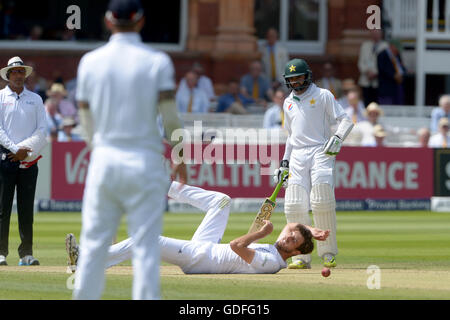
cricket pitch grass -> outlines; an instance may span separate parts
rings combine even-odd
[[[322,265],[315,250],[312,254],[312,270],[293,270],[285,269],[276,274],[262,275],[231,275],[215,274],[184,275],[177,266],[161,264],[161,291],[163,299],[246,300],[266,299],[271,300],[334,299],[338,300],[413,299],[450,299],[450,213],[416,212],[337,212],[339,253],[337,257],[338,267],[331,270],[331,274],[327,279],[321,276]],[[11,222],[8,266],[0,266],[0,299],[41,300],[71,299],[71,287],[73,276],[66,273],[65,235],[70,232],[79,237],[81,226],[81,215],[77,213],[39,213],[35,215],[34,232],[34,256],[40,260],[41,266],[19,267],[17,249],[19,243],[17,215],[12,215]],[[106,270],[106,285],[102,299],[131,299],[132,275],[131,261]],[[203,214],[185,214],[165,213],[163,235],[183,239],[189,239],[203,218]],[[256,213],[232,214],[222,242],[227,242],[247,232]],[[271,220],[274,224],[274,233],[260,242],[273,243],[285,222],[284,214],[274,213]],[[118,235],[118,241],[126,239],[126,224],[122,221]]]

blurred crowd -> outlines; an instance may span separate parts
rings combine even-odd
[[[320,87],[330,90],[356,125],[348,138],[351,145],[370,146],[385,146],[386,137],[397,132],[399,128],[393,128],[383,123],[383,110],[379,105],[404,105],[403,81],[408,72],[403,63],[401,43],[394,39],[388,41],[384,40],[383,31],[377,29],[370,31],[370,39],[361,44],[357,66],[360,74],[357,80],[350,78],[340,79],[337,75],[336,68],[331,61],[325,62],[320,70],[313,70],[314,82]],[[264,114],[262,125],[265,129],[283,128],[283,101],[289,92],[284,83],[283,73],[285,65],[290,59],[288,51],[278,40],[278,31],[273,27],[267,31],[265,41],[259,45],[261,59],[252,61],[248,65],[248,69],[242,77],[230,79],[221,93],[217,95],[214,83],[206,73],[203,65],[196,61],[178,83],[175,102],[180,113],[225,113],[241,115]],[[75,97],[76,78],[66,82],[60,77],[50,80],[42,77],[33,62],[25,62],[34,68],[33,74],[27,78],[26,87],[42,97],[46,109],[48,126],[48,136],[51,141],[80,141],[78,112]],[[417,134],[416,147],[449,147],[450,94],[440,96],[439,106],[433,109],[429,126],[413,130]],[[2,89],[6,83],[0,83]]]
[[[331,61],[324,63],[321,70],[313,73],[317,86],[330,90],[356,125],[348,138],[352,145],[379,147],[386,146],[386,137],[401,132],[404,128],[390,127],[382,121],[384,113],[380,105],[404,105],[404,81],[409,72],[403,63],[401,42],[395,39],[385,40],[382,29],[370,30],[370,39],[361,43],[357,66],[359,70],[359,76],[357,80],[351,78],[339,79],[335,67]],[[185,75],[178,88],[176,101],[179,113],[211,113],[215,112],[235,114],[264,114],[263,128],[283,128],[283,102],[288,93],[283,77],[285,65],[290,59],[287,49],[279,43],[277,29],[271,28],[267,31],[265,40],[259,47],[262,59],[249,62],[247,73],[240,78],[231,79],[226,86],[226,92],[219,96],[215,95],[213,81],[207,76],[201,64],[195,63]],[[412,130],[418,139],[410,146],[423,147],[448,147],[448,122],[450,118],[450,95],[442,95],[439,100],[439,106],[433,109],[429,126]],[[410,128],[404,130],[411,132]]]
[[[62,41],[76,40],[76,34],[74,30],[70,30],[61,26],[57,26],[57,24],[51,24],[46,27],[40,24],[25,23],[24,20],[29,20],[24,18],[23,12],[20,12],[22,6],[18,6],[18,1],[12,0],[0,0],[0,39],[17,40],[28,40],[32,41],[37,40],[64,40]]]

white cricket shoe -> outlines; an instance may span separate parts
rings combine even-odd
[[[0,255],[0,265],[5,266],[7,265],[6,258],[4,255]]]

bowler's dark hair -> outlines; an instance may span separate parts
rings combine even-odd
[[[297,224],[296,227],[299,230],[302,235],[304,239],[303,243],[298,247],[297,248],[301,253],[302,254],[308,254],[312,252],[314,248],[314,244],[312,240],[312,234],[310,230],[303,225],[301,224]]]

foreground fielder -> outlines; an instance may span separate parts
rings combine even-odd
[[[177,265],[187,274],[198,273],[275,273],[286,266],[285,260],[294,255],[301,253],[310,253],[313,249],[312,237],[318,240],[326,240],[330,230],[325,231],[295,223],[286,224],[274,245],[253,243],[267,236],[273,231],[273,226],[268,220],[261,230],[240,237],[227,244],[219,244],[227,225],[230,209],[230,198],[223,193],[205,190],[200,188],[181,184],[173,181],[168,193],[169,197],[180,202],[187,203],[207,213],[191,240],[181,240],[160,236],[158,242],[161,249],[162,261]],[[131,258],[132,254],[133,240],[129,238],[110,247],[105,267],[113,266]],[[78,254],[78,248],[74,235],[69,233],[66,238],[66,247],[73,270],[75,270]]]
[[[169,101],[174,98],[175,74],[172,62],[167,54],[153,49],[142,42],[139,32],[144,26],[143,8],[138,0],[110,0],[105,17],[106,26],[112,33],[108,43],[84,55],[81,60],[78,69],[76,97],[79,103],[80,120],[92,149],[82,206],[81,255],[75,281],[74,299],[100,299],[104,286],[104,269],[108,248],[117,231],[122,215],[127,214],[128,231],[134,242],[132,259],[134,270],[132,299],[159,299],[159,272],[160,252],[157,243],[162,227],[162,217],[165,206],[165,197],[170,181],[163,162],[163,146],[156,119],[159,111],[162,117],[165,130],[169,139],[174,130],[181,127],[174,104]],[[186,180],[186,166],[182,163],[175,165],[174,174],[179,174],[182,181]]]
[[[310,207],[313,214],[315,228],[332,230],[326,241],[319,242],[317,246],[318,255],[323,259],[325,267],[336,267],[335,257],[338,253],[336,237],[336,219],[334,189],[334,173],[335,157],[339,152],[343,142],[353,127],[352,123],[341,106],[337,102],[329,90],[318,88],[312,81],[312,73],[304,59],[293,59],[286,64],[284,77],[286,86],[293,91],[284,101],[285,127],[288,132],[285,152],[280,168],[275,171],[274,180],[278,182],[283,171],[289,171],[288,185],[285,196],[285,214],[288,223],[299,223],[311,226],[309,211]],[[288,268],[299,269],[310,268],[311,258],[310,254],[294,256]],[[339,122],[336,133],[331,133],[331,126]]]

